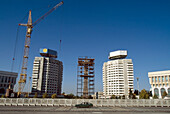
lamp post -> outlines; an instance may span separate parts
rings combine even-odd
[[[32,77],[29,77],[29,81],[28,88],[28,97],[29,97],[29,93],[30,93],[32,92],[29,92],[30,90],[30,86]]]
[[[137,83],[138,93],[139,96],[139,77],[135,78],[137,79]]]

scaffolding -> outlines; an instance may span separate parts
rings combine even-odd
[[[94,75],[95,77],[94,72],[94,60],[96,59],[85,57],[79,57],[78,59],[77,74],[77,96],[82,96],[84,98],[88,98],[89,95],[93,95],[94,93]]]

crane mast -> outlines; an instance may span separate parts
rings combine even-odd
[[[27,76],[27,72],[28,58],[29,54],[30,42],[32,30],[34,26],[46,17],[57,8],[63,4],[64,3],[63,1],[61,2],[56,5],[50,10],[38,19],[38,20],[33,23],[32,24],[31,10],[29,11],[29,15],[27,24],[18,24],[21,26],[26,26],[27,28],[25,42],[24,48],[24,52],[22,66],[20,76],[20,78],[18,82],[19,85],[18,90],[18,96],[22,93],[26,83]]]
[[[27,74],[27,68],[28,58],[29,52],[30,42],[32,30],[33,27],[32,24],[31,9],[29,12],[29,15],[27,24],[18,24],[22,26],[26,26],[27,28],[25,42],[24,49],[24,53],[22,65],[20,76],[20,79],[18,83],[19,83],[18,92],[18,96],[20,95],[23,90],[24,87],[26,82]]]

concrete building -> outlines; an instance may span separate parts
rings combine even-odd
[[[102,95],[103,97],[103,92],[95,92],[93,96],[92,94],[93,99],[101,99]]]
[[[14,72],[0,71],[0,95],[4,95],[6,91],[6,90],[9,86],[10,83],[10,86],[13,90],[15,83],[16,85],[16,79],[18,75],[19,74]]]
[[[166,71],[149,72],[148,74],[149,80],[151,87],[152,95],[156,95],[155,94],[160,98],[162,98],[162,95],[165,90],[166,92],[166,93],[170,95],[170,85],[169,87],[170,83],[170,70],[168,70]]]
[[[127,55],[127,51],[122,51],[122,50],[120,51],[115,51],[110,53],[109,57],[110,61],[104,63],[103,66],[103,94],[106,96],[116,95],[117,96],[121,96],[125,95],[126,98],[128,98],[130,88],[133,92],[133,82],[134,78],[133,71],[133,66],[132,59],[125,59],[125,58]]]
[[[55,94],[60,95],[61,93],[62,84],[63,70],[63,65],[61,61],[55,59],[57,56],[57,52],[45,48],[40,50],[40,54],[46,57],[35,57],[33,66],[32,79],[32,94],[38,93],[38,95],[43,95],[41,94],[47,93],[49,97],[50,96],[53,94]]]
[[[103,92],[96,92],[94,93],[96,94],[92,95],[93,99],[110,99],[112,97],[110,96],[105,96],[104,97]]]

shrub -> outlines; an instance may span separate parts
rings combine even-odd
[[[123,94],[122,99],[125,99],[125,95],[124,96]]]
[[[33,98],[37,98],[38,97],[38,93],[36,92]]]
[[[42,97],[45,98],[49,97],[48,96],[47,93],[44,93]]]
[[[28,93],[25,95],[25,98],[29,98]]]
[[[145,89],[144,89],[140,92],[139,97],[141,99],[149,99],[149,95]]]
[[[112,94],[111,99],[116,99],[116,97],[117,96],[113,95]]]
[[[155,94],[154,93],[153,99],[158,99],[158,96]]]
[[[69,99],[75,98],[74,94],[70,93],[72,94],[67,94],[65,97]]]
[[[5,95],[2,95],[1,98],[6,98]]]
[[[167,95],[166,91],[164,91],[162,95],[162,99],[163,98]]]
[[[54,94],[50,97],[54,99],[55,98],[57,98],[57,96],[58,95]]]

